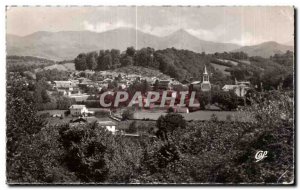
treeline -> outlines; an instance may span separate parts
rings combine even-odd
[[[55,64],[56,62],[51,60],[30,56],[7,56],[6,59],[6,67],[8,72],[18,72],[33,71],[38,68],[43,68],[47,66]]]
[[[211,54],[197,53],[187,50],[178,50],[174,48],[169,48],[162,50],[155,50],[152,48],[143,48],[139,50],[135,50],[133,47],[129,47],[126,51],[120,53],[120,51],[115,49],[109,50],[101,50],[100,52],[83,53],[79,54],[75,60],[75,65],[77,70],[84,70],[88,69],[93,70],[105,70],[132,65],[157,69],[163,73],[172,77],[180,81],[187,80],[202,80],[202,76],[204,65],[206,65],[209,72],[214,74],[211,78],[211,83],[223,86],[225,84],[233,84],[235,79],[240,80],[249,80],[253,86],[262,87],[266,90],[275,89],[280,85],[284,88],[293,88],[293,76],[294,62],[293,52],[289,51],[283,54],[276,54],[270,58],[254,57],[249,57],[245,52],[227,52]],[[221,71],[217,70],[209,63],[214,63],[230,67],[226,71],[230,72],[231,76],[229,77],[224,75]],[[229,60],[239,63],[236,65],[219,60],[220,59]],[[249,64],[243,62],[240,60],[247,60]]]
[[[214,57],[221,59],[234,60],[247,60],[249,57],[247,53],[243,52],[225,52],[221,53],[217,52],[215,54],[214,52]]]
[[[191,77],[200,78],[204,65],[204,64],[209,64],[212,56],[208,55],[195,53],[191,51],[185,50],[178,50],[174,48],[170,48],[163,50],[157,50],[157,51],[152,48],[143,48],[139,50],[136,50],[132,47],[128,47],[126,51],[120,53],[120,51],[115,49],[109,50],[102,50],[98,52],[83,53],[79,54],[75,59],[75,66],[76,70],[105,70],[114,69],[119,67],[123,67],[132,65],[158,69],[163,73],[168,75],[179,80],[183,80]]]
[[[50,64],[54,64],[55,62],[55,61],[43,58],[36,57],[32,56],[21,56],[11,55],[13,56],[8,56],[6,57],[9,62],[12,63],[29,62],[46,63]]]

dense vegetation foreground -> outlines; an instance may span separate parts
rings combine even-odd
[[[257,119],[249,124],[230,120],[226,121],[219,121],[215,118],[205,122],[195,121],[187,122],[180,115],[173,113],[160,117],[156,123],[156,128],[153,133],[156,137],[141,136],[137,138],[131,138],[120,135],[113,135],[104,129],[96,128],[93,124],[69,127],[69,125],[55,126],[45,123],[37,116],[34,101],[23,80],[14,79],[7,90],[7,182],[12,183],[144,183],[285,183],[294,183],[294,165],[293,161],[294,131],[293,94],[281,91],[274,91],[262,93],[258,97],[254,97],[251,106],[245,108]],[[259,162],[255,162],[255,153],[260,150],[268,151],[267,157]]]

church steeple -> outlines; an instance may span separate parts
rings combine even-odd
[[[209,82],[209,75],[206,68],[206,64],[204,68],[203,79],[203,83],[206,82],[210,83]]]
[[[209,79],[209,75],[206,68],[206,66],[205,64],[203,75],[203,80],[201,84],[201,90],[204,91],[210,91],[211,87],[211,85]]]

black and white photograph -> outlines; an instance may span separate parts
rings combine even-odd
[[[296,172],[295,147],[295,76],[295,29],[296,7],[292,6],[154,6],[20,6],[9,5],[5,11],[6,61],[5,66],[6,108],[6,181],[8,185],[175,185],[273,185],[288,186],[295,185]]]

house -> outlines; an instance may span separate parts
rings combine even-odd
[[[170,80],[159,80],[158,87],[160,89],[168,90],[171,89],[171,85]]]
[[[185,79],[181,82],[181,83],[185,85],[189,84],[191,82],[189,80]]]
[[[65,89],[72,90],[75,86],[76,88],[76,84],[71,81],[54,81],[55,86],[54,87],[58,89]]]
[[[88,110],[85,105],[73,105],[69,107],[70,111],[70,114],[73,116],[79,116],[88,114]]]
[[[238,82],[236,79],[235,81],[235,85],[223,85],[225,86],[221,89],[224,91],[228,91],[233,90],[238,97],[244,97],[249,89],[250,89],[250,82],[248,81],[244,81]]]
[[[228,91],[233,90],[238,97],[244,97],[246,94],[248,90],[249,89],[250,89],[249,87],[243,84],[239,85],[223,85],[225,86],[221,89],[224,91]]]
[[[72,122],[72,125],[77,124],[83,124],[87,123],[87,120],[83,118],[77,118],[79,119],[72,120],[70,121],[70,125]]]
[[[115,134],[117,130],[116,129],[116,123],[112,121],[97,121],[96,124],[97,122],[97,126],[104,128],[105,128],[113,134]]]
[[[192,90],[202,89],[201,88],[201,81],[194,81],[192,82],[191,82],[190,86]]]

